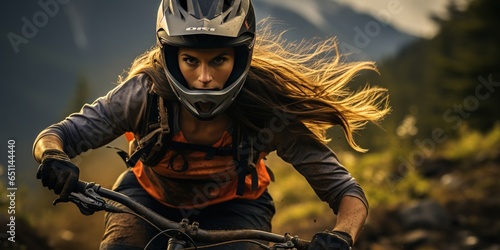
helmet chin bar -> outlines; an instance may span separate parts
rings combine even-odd
[[[207,108],[208,107],[203,107],[200,105],[204,105],[203,102],[199,101],[192,104],[187,105],[186,103],[182,102],[181,102],[186,109],[195,117],[199,120],[205,121],[214,120],[212,119],[221,113],[222,112],[217,112],[215,111],[220,110],[220,105],[218,110],[216,104],[212,102],[208,102],[210,106]]]

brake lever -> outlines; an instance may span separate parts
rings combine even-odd
[[[269,249],[273,250],[277,250],[292,249],[297,249],[293,246],[295,245],[290,241],[285,241],[287,242],[279,243],[275,244],[274,246]]]
[[[75,204],[79,209],[82,214],[87,215],[91,215],[98,211],[104,210],[114,212],[122,212],[122,210],[114,206],[107,204],[105,200],[100,196],[93,190],[93,189],[89,188],[84,190],[85,194],[72,192],[67,199],[58,198],[53,201],[53,205],[63,202],[71,202]]]

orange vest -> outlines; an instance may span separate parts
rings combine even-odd
[[[205,159],[207,153],[196,151],[187,151],[183,152],[179,151],[168,150],[162,160],[156,166],[146,166],[140,160],[132,169],[140,184],[150,195],[163,204],[171,207],[183,209],[203,208],[207,206],[230,200],[235,198],[244,199],[256,199],[264,192],[269,184],[271,179],[263,160],[267,153],[263,152],[260,154],[256,167],[258,178],[258,188],[252,191],[252,183],[251,176],[247,175],[245,179],[245,189],[243,195],[237,195],[236,191],[238,175],[232,155],[224,156],[215,155],[209,160]],[[232,141],[231,135],[226,131],[219,141],[214,144],[213,147],[231,147]],[[172,141],[187,143],[182,131],[172,137]],[[125,134],[129,138],[130,134]]]

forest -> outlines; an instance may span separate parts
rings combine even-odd
[[[500,113],[499,108],[500,97],[500,0],[469,0],[466,9],[450,3],[447,18],[433,18],[440,28],[438,35],[428,39],[421,38],[404,47],[399,53],[378,63],[379,72],[362,74],[352,84],[352,89],[361,88],[367,83],[388,89],[392,112],[381,124],[370,124],[354,138],[360,146],[370,150],[366,153],[357,153],[348,147],[340,129],[332,129],[330,146],[364,189],[370,204],[369,218],[354,249],[380,250],[407,249],[423,250],[454,249],[500,250],[500,197],[497,192],[500,188]],[[97,249],[103,230],[101,213],[88,216],[81,215],[76,207],[68,204],[51,206],[52,194],[47,190],[35,200],[17,202],[19,215],[16,219],[18,242],[1,241],[1,249],[71,249],[76,250]],[[322,204],[303,178],[274,154],[267,158],[278,180],[269,187],[277,207],[273,231],[280,234],[290,232],[309,239],[316,232],[331,228],[336,218],[326,204]],[[125,169],[113,150],[99,148],[82,159],[82,179],[91,180],[109,188],[118,174]],[[81,90],[70,105],[81,106],[85,92],[85,79],[81,78]],[[9,205],[5,188],[0,188],[0,208],[5,212]],[[107,164],[116,165],[95,175],[102,158],[107,158]],[[125,140],[120,140],[115,143],[125,149]],[[1,224],[8,223],[8,218],[0,217]],[[17,195],[21,197],[26,190],[20,190]]]

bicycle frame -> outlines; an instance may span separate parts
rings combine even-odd
[[[194,222],[190,224],[188,220],[184,219],[179,223],[171,221],[163,217],[123,194],[104,188],[97,184],[81,181],[79,181],[76,192],[72,192],[68,200],[56,199],[53,203],[54,205],[60,202],[66,202],[70,201],[77,205],[83,215],[90,215],[97,211],[103,210],[115,213],[122,213],[126,211],[108,204],[103,198],[115,201],[124,205],[151,224],[160,230],[160,234],[170,230],[178,232],[177,236],[170,236],[167,250],[196,249],[187,247],[191,241],[203,242],[208,244],[225,243],[236,241],[253,241],[258,245],[257,241],[265,241],[275,243],[270,248],[261,244],[261,247],[269,249],[292,249],[303,250],[308,249],[311,242],[289,234],[281,235],[264,231],[248,229],[236,230],[205,230],[200,228],[198,223]]]

